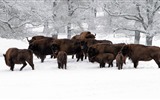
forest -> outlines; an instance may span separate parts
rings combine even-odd
[[[33,36],[39,34],[47,36],[51,36],[61,34],[66,34],[68,39],[74,35],[79,34],[83,31],[90,31],[97,34],[117,34],[122,33],[128,36],[134,36],[135,38],[134,43],[139,44],[141,36],[140,34],[144,34],[146,38],[146,45],[152,45],[152,41],[154,37],[159,34],[160,20],[160,0],[0,0],[0,37],[5,38],[9,38],[22,39],[26,37]],[[36,28],[42,28],[42,32],[32,31]]]

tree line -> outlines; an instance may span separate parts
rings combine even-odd
[[[130,33],[134,33],[135,39],[135,43],[139,45],[140,37],[141,32],[146,35],[146,45],[152,45],[152,40],[155,35],[159,34],[160,12],[160,0],[0,0],[0,37],[7,38],[23,38],[30,35],[31,37],[37,33],[32,33],[30,30],[37,27],[43,27],[43,32],[41,33],[47,36],[50,35],[57,35],[60,33],[67,33],[67,38],[71,38],[71,36],[81,32],[87,30],[95,32],[100,32],[104,34],[107,34],[115,32],[117,33],[121,32]]]

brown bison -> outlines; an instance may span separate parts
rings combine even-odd
[[[77,39],[81,39],[80,36],[81,35],[76,35],[71,38],[72,40]]]
[[[53,53],[52,49],[51,48],[51,43],[52,43],[54,39],[52,38],[44,38],[42,39],[33,41],[31,44],[30,43],[28,49],[32,50],[35,55],[42,60],[40,61],[43,62],[44,62],[44,60],[46,57],[46,55],[52,55]]]
[[[66,55],[71,55],[76,54],[81,52],[81,49],[80,42],[75,40],[65,39],[55,39],[52,44],[52,50],[55,54],[59,52],[60,51],[64,51],[68,54]]]
[[[129,58],[130,59],[131,59],[134,65],[134,68],[137,68],[139,60],[140,61],[149,61],[153,59],[157,64],[160,69],[160,48],[155,46],[147,46],[139,44],[127,44],[129,45],[125,45],[122,49],[121,51],[124,56],[128,56]]]
[[[112,66],[113,68],[113,64],[114,56],[112,53],[101,53],[91,58],[90,61],[90,62],[94,63],[92,62],[98,62],[100,64],[100,68],[101,68],[105,67],[105,63],[108,63],[108,67]]]
[[[20,72],[27,64],[28,62],[29,64],[32,68],[33,71],[34,69],[33,58],[33,54],[31,50],[25,49],[11,48],[9,48],[6,52],[6,54],[3,54],[5,61],[6,65],[9,66],[11,71],[15,70],[14,69],[14,65],[17,64],[22,64],[24,65],[20,68]]]
[[[100,43],[96,43],[98,44],[95,44],[89,47],[88,52],[88,56],[90,61],[90,58],[99,54],[100,53],[112,53],[114,55],[114,59],[118,53],[125,44],[126,43],[112,44]]]
[[[83,51],[79,51],[81,52],[76,53],[77,63],[81,58],[81,61],[83,61],[83,57],[84,57]]]
[[[67,69],[67,53],[63,51],[59,51],[57,57],[58,68],[61,69],[61,68],[64,69],[64,68]]]
[[[39,35],[37,36],[33,36],[31,40],[28,39],[28,37],[26,37],[28,42],[29,42],[30,45],[33,41],[45,38],[45,36]]]
[[[118,52],[117,56],[116,57],[116,66],[117,66],[119,70],[123,68],[123,63],[125,63],[126,58],[127,57],[123,56],[122,52]]]
[[[95,36],[97,36],[90,33],[92,32],[87,31],[85,32],[80,33],[80,35],[76,35],[71,38],[72,39],[81,39],[79,40],[88,39],[95,39]]]
[[[103,40],[89,39],[85,39],[81,41],[81,47],[85,56],[85,60],[87,57],[87,52],[89,47],[94,44],[100,43],[113,44],[110,40]]]
[[[89,39],[90,38],[95,39],[95,36],[97,36],[90,33],[92,32],[86,31],[81,33],[80,34],[80,38],[83,39]]]
[[[36,35],[38,36],[33,36],[31,40],[28,39],[28,37],[26,37],[29,44],[30,44],[36,40],[45,39],[58,39],[56,37],[52,36],[53,37],[48,37],[41,35]]]

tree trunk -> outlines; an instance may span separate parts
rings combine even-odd
[[[71,37],[71,19],[73,10],[72,12],[73,9],[72,2],[71,0],[67,0],[68,6],[68,16],[70,20],[69,21],[67,25],[67,38],[70,39]]]
[[[67,28],[67,38],[70,39],[71,39],[71,23],[68,23]]]
[[[147,46],[151,46],[152,44],[153,36],[147,35],[146,36],[146,44]]]
[[[48,24],[48,20],[46,19],[44,23],[43,33],[47,35],[49,34],[49,29]]]
[[[135,31],[135,37],[134,42],[135,44],[139,44],[140,40],[140,32],[139,31]]]

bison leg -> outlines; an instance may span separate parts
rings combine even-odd
[[[61,66],[61,63],[58,63],[58,67],[60,70]]]
[[[67,69],[66,62],[64,65],[66,70]]]
[[[33,58],[28,60],[27,61],[30,66],[31,66],[32,70],[34,70]]]
[[[14,65],[15,65],[11,59],[10,61],[11,65],[10,70],[13,71],[14,71]]]
[[[51,54],[50,58],[54,58],[52,57],[55,55]]]
[[[133,64],[134,62],[134,68],[137,68],[138,64],[138,61],[134,61]]]
[[[123,69],[123,62],[121,65],[121,69]]]
[[[118,65],[118,70],[121,70],[123,65],[121,64]]]
[[[160,62],[157,60],[155,60],[156,64],[157,62],[158,68],[160,68]]]
[[[118,70],[122,69],[120,67],[120,66],[118,66]]]
[[[78,56],[77,61],[78,62],[80,58]]]
[[[47,57],[44,55],[40,57],[42,63],[45,61],[43,60]]]
[[[102,68],[102,63],[100,63],[100,68]]]
[[[105,63],[103,61],[102,66],[103,69],[105,67]]]
[[[60,68],[63,69],[63,63],[60,63]]]
[[[74,53],[72,56],[72,59],[74,59]]]
[[[85,53],[85,59],[87,59],[87,53]]]
[[[116,67],[118,67],[118,63],[116,63]]]
[[[113,67],[113,62],[109,62],[108,65],[109,68],[110,66]]]
[[[83,61],[83,59],[84,55],[82,53],[81,57],[81,61]]]
[[[33,71],[34,69],[34,64],[33,63],[29,63],[29,64],[32,68]]]
[[[10,70],[13,71],[14,71],[14,65],[15,64],[11,65]]]
[[[24,62],[22,68],[21,66],[20,71],[22,71],[22,70],[27,64],[28,63]]]
[[[113,66],[113,61],[112,61],[109,63],[112,68]]]

